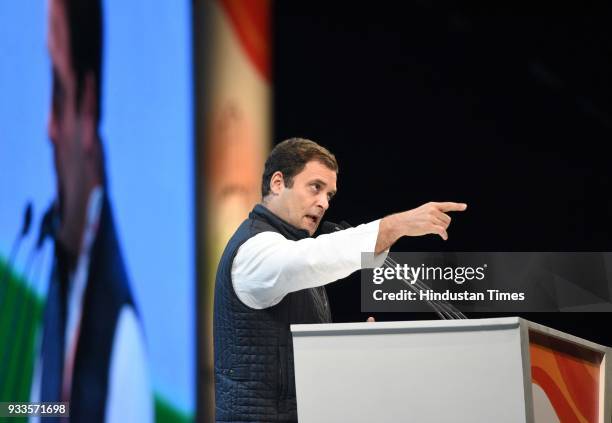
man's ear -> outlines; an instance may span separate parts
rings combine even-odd
[[[86,73],[84,81],[82,99],[81,97],[80,112],[83,148],[88,155],[92,153],[95,147],[95,143],[97,142],[97,109],[98,105],[97,101],[96,82],[94,74],[90,71]]]
[[[284,178],[282,172],[278,171],[277,171],[271,176],[270,183],[270,192],[275,195],[281,194],[280,193],[285,186],[284,182]]]

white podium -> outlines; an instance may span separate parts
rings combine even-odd
[[[516,317],[468,320],[354,323],[307,325],[292,325],[299,423],[349,422],[486,423],[611,422],[612,394],[611,349]]]

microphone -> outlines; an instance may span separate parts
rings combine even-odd
[[[426,301],[427,303],[441,319],[445,320],[462,319],[467,319],[467,317],[459,310],[451,304],[442,300],[438,301],[435,300],[431,301]],[[347,222],[342,220],[339,224],[327,221],[321,223],[321,234],[331,233],[353,227]],[[422,290],[429,289],[429,286],[421,280],[415,280],[413,284],[404,279],[400,279],[414,291],[418,293]],[[393,259],[387,257],[384,262],[383,266],[391,268],[397,264]]]
[[[316,235],[328,234],[353,227],[351,225],[344,221],[339,222],[341,223],[336,223],[329,221],[323,221],[320,225],[317,231]]]
[[[59,215],[57,207],[56,202],[52,202],[44,214],[39,228],[39,234],[36,245],[38,249],[42,247],[42,245],[47,238],[55,239],[58,231],[59,225]]]
[[[30,230],[32,220],[33,208],[32,204],[29,200],[24,211],[22,227],[14,241],[11,250],[8,261],[5,264],[5,268],[0,279],[0,305],[4,303],[10,270],[12,267],[22,242]],[[0,307],[1,310],[4,307]]]
[[[317,231],[317,235],[327,234],[335,232],[340,230],[343,228],[340,228],[338,224],[328,221],[323,221],[320,225]]]
[[[13,392],[17,394],[23,390],[24,378],[18,377],[26,370],[27,362],[24,358],[29,356],[27,349],[29,340],[28,335],[32,321],[35,317],[33,312],[33,304],[27,304],[27,293],[17,299],[14,314],[10,328],[14,331],[9,338],[17,340],[14,347],[14,352],[10,355],[17,358],[18,363],[16,366],[16,378],[14,378],[16,385]],[[31,268],[40,268],[40,260],[38,260],[38,267],[34,264],[46,239],[50,238],[54,239],[56,235],[59,222],[59,217],[54,203],[52,203],[43,216],[39,228],[38,238],[30,253],[28,263],[24,274],[26,286],[30,283],[29,277]],[[31,282],[32,292],[34,294],[38,291],[39,279],[35,277]],[[9,357],[7,357],[8,349],[3,353],[3,362],[9,362]],[[36,323],[34,321],[34,329],[33,334],[35,333]]]

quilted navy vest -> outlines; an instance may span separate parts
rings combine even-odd
[[[309,237],[308,232],[293,226],[279,218],[262,205],[257,205],[231,238],[224,251],[217,270],[214,303],[214,350],[216,413],[216,422],[296,422],[297,417],[292,338],[289,328],[290,324],[332,322],[325,287],[306,289],[288,294],[277,305],[261,310],[252,309],[241,302],[234,292],[231,277],[232,264],[239,247],[251,237],[266,231],[276,232],[291,240],[297,240]]]

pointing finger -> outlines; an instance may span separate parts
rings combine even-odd
[[[467,204],[463,203],[447,202],[443,202],[439,203],[435,203],[441,211],[445,212],[452,211],[463,211],[467,209]]]

